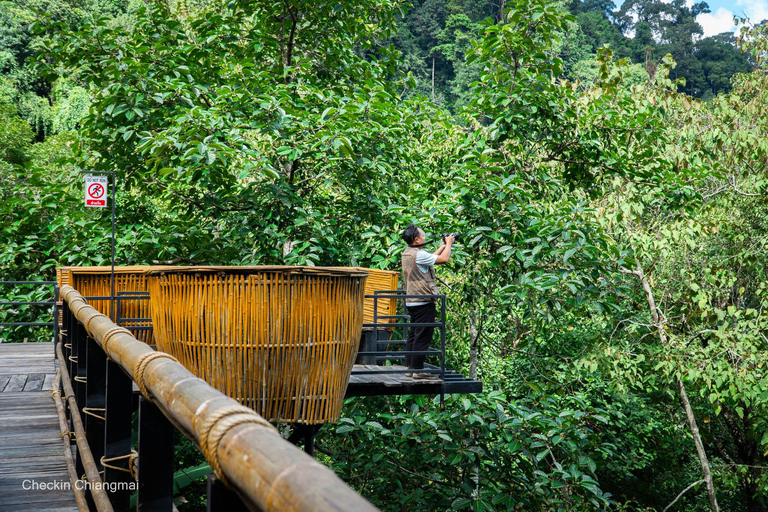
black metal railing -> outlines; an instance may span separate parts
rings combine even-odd
[[[0,301],[0,311],[6,307],[23,307],[27,306],[36,307],[44,306],[51,307],[50,315],[52,321],[22,321],[0,322],[0,328],[5,327],[50,327],[54,331],[50,334],[54,340],[58,338],[58,309],[57,304],[59,300],[59,288],[55,281],[36,281],[32,280],[20,281],[8,280],[10,281],[0,281],[0,286],[9,287],[13,290],[30,286],[40,287],[44,286],[53,288],[52,293],[53,297],[53,301],[39,301],[35,300],[29,301]]]
[[[422,373],[432,373],[438,375],[441,379],[445,377],[446,310],[446,296],[442,294],[430,295],[408,295],[402,290],[380,290],[364,297],[374,301],[374,315],[372,323],[363,324],[363,328],[367,330],[369,338],[364,341],[364,349],[357,353],[361,361],[373,363],[378,366],[386,366],[388,362],[404,360],[406,356],[423,355],[429,358],[431,356],[439,360],[439,364],[425,363]],[[409,329],[415,327],[434,327],[440,334],[439,348],[430,347],[424,351],[405,350]],[[424,323],[411,322],[406,307],[406,302],[420,300],[438,300],[440,315],[434,322]],[[397,310],[404,313],[392,315],[380,315],[378,307],[380,300],[398,300]],[[363,375],[381,373],[405,373],[414,371],[408,369],[396,370],[383,368],[375,369],[353,370],[352,375]],[[402,333],[402,338],[392,339],[391,336],[397,332]],[[403,346],[396,350],[391,350],[392,346]]]

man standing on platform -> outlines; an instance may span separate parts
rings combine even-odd
[[[454,235],[445,236],[441,245],[434,253],[430,253],[422,248],[426,245],[425,234],[417,225],[410,224],[401,235],[408,246],[404,251],[402,257],[402,267],[405,284],[406,295],[438,295],[438,290],[435,278],[434,265],[448,263],[451,253],[451,247],[455,239]],[[406,299],[406,307],[412,323],[434,323],[436,315],[435,298]],[[405,351],[424,351],[429,348],[433,335],[434,327],[410,327],[405,347]],[[405,362],[411,372],[406,373],[406,377],[434,380],[440,378],[435,374],[419,372],[424,368],[425,355],[405,355]]]

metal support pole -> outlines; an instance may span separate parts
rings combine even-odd
[[[441,340],[440,363],[440,378],[443,383],[440,392],[440,406],[442,411],[444,409],[445,387],[445,372],[446,328],[446,296],[443,295],[441,299],[441,319],[440,332]]]
[[[302,440],[304,441],[304,450],[309,456],[314,456],[314,443],[316,435],[322,425],[306,425],[297,423],[293,425],[293,430],[288,439],[288,441],[295,445]]]
[[[304,450],[309,456],[314,457],[314,448],[315,438],[317,433],[322,425],[307,425],[305,436],[305,441]]]
[[[69,374],[71,386],[75,394],[75,400],[78,406],[78,410],[82,410],[85,394],[84,386],[80,390],[80,383],[74,378],[78,376],[79,369],[77,362],[81,346],[85,340],[86,333],[84,328],[76,319],[74,313],[70,311],[69,318],[70,316],[68,331],[69,334],[68,339],[71,346],[67,358],[64,362]],[[85,474],[85,469],[80,452],[76,450],[75,455],[76,474],[80,476]],[[70,421],[71,430],[74,431],[74,424],[73,413],[69,407]],[[89,506],[93,504],[90,494],[86,493],[86,498],[89,502]],[[82,354],[83,358],[87,357],[83,346]],[[85,376],[85,368],[83,368],[83,376]]]
[[[171,512],[173,508],[174,434],[175,428],[162,413],[152,402],[141,396],[139,400],[139,471],[137,509],[140,512]]]
[[[87,343],[86,364],[87,368],[86,397],[86,407],[83,411],[85,427],[88,443],[99,471],[104,470],[100,460],[104,454],[104,417],[105,400],[106,374],[106,355],[96,341],[88,336]]]
[[[64,345],[70,343],[71,337],[70,335],[71,333],[70,321],[72,317],[68,304],[64,302],[61,309],[62,313],[62,329],[60,333],[61,337],[62,347],[62,351],[66,358],[69,356],[69,349]],[[56,346],[53,347],[56,349]]]
[[[111,243],[111,271],[110,288],[111,292],[109,297],[110,303],[110,312],[109,317],[114,323],[115,319],[115,236],[115,228],[116,206],[115,202],[116,190],[116,173],[113,171],[80,171],[81,174],[88,175],[109,175],[112,179],[112,186],[111,225],[111,230],[112,234]]]
[[[115,314],[115,215],[116,207],[115,203],[116,183],[116,176],[114,172],[111,172],[112,182],[112,195],[111,228],[112,233],[111,246],[111,303],[110,311],[113,322],[116,319]]]
[[[248,512],[249,510],[236,493],[236,492],[228,488],[212,473],[207,476],[207,503],[206,508],[207,512]]]
[[[87,358],[87,346],[88,336],[84,326],[77,321],[74,326],[74,336],[72,342],[73,356],[71,360],[74,370],[72,373],[73,386],[75,393],[78,407],[81,411],[86,405]]]
[[[104,455],[106,459],[125,457],[131,453],[132,388],[132,380],[119,366],[111,360],[106,360],[106,381],[105,414],[106,420],[104,430]],[[111,503],[116,512],[127,512],[130,507],[130,499],[131,491],[127,489],[120,489],[109,493]],[[133,482],[133,477],[128,473],[107,467],[105,467],[105,482]],[[131,462],[129,458],[124,458],[109,465],[128,468]]]
[[[59,310],[58,306],[59,298],[59,286],[54,284],[54,293],[53,316],[53,324],[54,354],[56,354],[56,347],[60,341],[59,338]]]

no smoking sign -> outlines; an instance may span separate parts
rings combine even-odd
[[[106,207],[106,202],[108,182],[108,177],[104,176],[86,175],[85,178],[85,206],[92,207]]]

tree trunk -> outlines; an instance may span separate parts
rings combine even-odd
[[[479,333],[476,316],[474,308],[471,308],[469,313],[470,333],[470,365],[468,377],[473,380],[476,380],[477,376],[478,358],[478,351]]]
[[[702,469],[703,479],[705,483],[712,512],[719,512],[719,508],[708,459],[700,435],[695,417],[693,412],[682,380],[678,378],[677,383],[678,389],[696,448],[698,456]],[[664,322],[656,305],[654,296],[649,281],[638,261],[636,271],[628,272],[637,276],[645,292],[653,323],[654,326],[657,330],[662,346],[667,346],[668,339],[664,329]]]
[[[431,98],[433,102],[435,99],[435,59],[433,56],[432,61],[432,85]]]
[[[682,380],[678,378],[677,383],[680,395],[681,401],[684,407],[699,458],[702,467],[703,479],[705,483],[710,504],[710,507],[713,512],[718,512],[719,510],[715,491],[708,460],[699,432],[696,420],[693,412]]]

